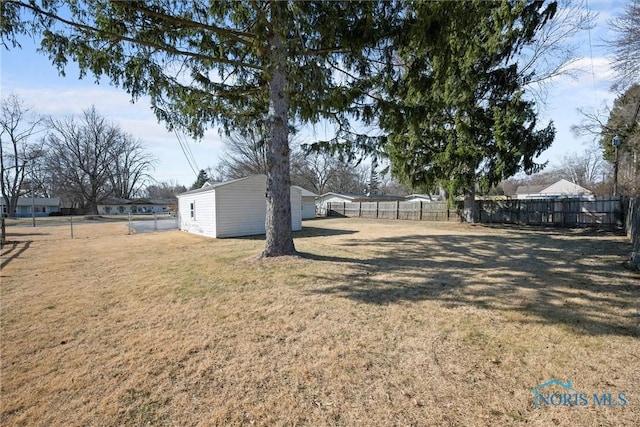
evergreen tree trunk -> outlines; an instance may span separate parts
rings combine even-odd
[[[263,257],[270,257],[288,255],[296,254],[292,236],[291,204],[290,197],[290,167],[288,137],[288,97],[286,91],[286,73],[287,54],[280,31],[283,25],[283,10],[287,3],[273,2],[273,33],[270,39],[270,43],[272,63],[269,87],[269,135],[267,139],[267,184],[266,241]]]
[[[6,230],[5,219],[4,214],[0,213],[2,216],[0,220],[1,221],[0,226],[0,248],[3,247],[6,241]]]
[[[464,202],[463,218],[465,222],[470,223],[477,223],[477,213],[475,199],[475,183],[472,184],[469,190],[465,195]]]

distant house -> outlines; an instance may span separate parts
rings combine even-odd
[[[411,202],[417,201],[418,202],[422,201],[427,202],[437,201],[439,196],[435,195],[416,194],[413,194],[405,196],[404,201]]]
[[[315,218],[316,214],[316,206],[315,201],[318,196],[314,193],[303,188],[298,186],[292,186],[298,188],[301,192],[302,219],[311,219]]]
[[[175,212],[177,208],[177,204],[175,199],[152,199],[140,198],[132,199],[110,198],[105,198],[97,204],[98,214],[103,215],[156,214]]]
[[[361,202],[374,202],[378,201],[382,202],[393,201],[403,201],[405,200],[404,196],[391,195],[375,194],[370,195],[349,193],[339,193],[329,192],[316,197],[316,211],[321,215],[326,215],[328,203],[338,203]]]
[[[205,184],[202,188],[186,192],[178,195],[179,228],[189,232],[215,238],[234,237],[265,234],[266,230],[265,222],[266,218],[266,175],[255,175],[248,177],[226,182]],[[302,203],[301,188],[291,186],[291,208],[292,230],[297,231],[302,228]]]
[[[39,217],[48,216],[52,213],[56,213],[60,212],[60,198],[45,198],[37,197],[33,198],[29,197],[20,197],[18,200],[15,216],[18,217],[29,217],[34,216]],[[8,214],[8,207],[6,206],[4,197],[0,197],[0,203],[2,215],[5,216]],[[34,214],[32,216],[32,206]]]
[[[555,183],[547,186],[543,185],[519,186],[516,190],[515,198],[520,199],[558,198],[562,197],[583,198],[593,198],[593,193],[589,190],[564,179],[561,179]]]

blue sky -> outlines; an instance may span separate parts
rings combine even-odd
[[[59,76],[57,71],[44,54],[36,52],[37,42],[26,38],[22,43],[22,49],[0,50],[0,96],[4,98],[11,93],[17,94],[38,113],[59,117],[77,114],[94,105],[101,114],[109,118],[127,132],[142,140],[150,153],[159,160],[152,175],[159,181],[175,180],[187,186],[192,184],[196,177],[186,158],[174,133],[168,132],[163,124],[158,122],[151,110],[148,98],[141,98],[133,105],[127,92],[105,83],[95,84],[92,75],[80,80],[77,68],[71,63],[67,68],[65,77]],[[609,90],[614,77],[610,68],[610,56],[604,40],[611,39],[612,33],[607,21],[621,13],[625,5],[624,1],[600,1],[592,0],[585,3],[591,10],[599,14],[595,29],[580,34],[577,64],[580,70],[576,78],[564,77],[558,78],[548,88],[546,105],[541,107],[538,123],[545,124],[552,119],[557,129],[555,142],[538,160],[543,161],[549,160],[550,165],[558,164],[564,156],[582,152],[589,140],[575,138],[570,129],[582,119],[577,108],[591,110],[602,109],[605,104],[611,105],[617,95]],[[216,129],[209,130],[202,141],[197,142],[187,138],[198,168],[214,167],[224,150],[223,142]]]

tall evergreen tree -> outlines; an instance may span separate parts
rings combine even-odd
[[[615,100],[606,124],[601,125],[599,143],[603,150],[605,159],[613,162],[617,160],[620,173],[618,177],[620,185],[620,193],[631,196],[640,196],[640,83],[631,86]],[[612,143],[613,139],[616,135],[621,139],[621,144],[618,150],[618,156],[616,160],[616,151]]]
[[[377,157],[374,157],[371,163],[370,172],[367,191],[369,195],[377,194],[379,192],[380,180],[379,175],[377,170],[378,164]]]
[[[129,92],[134,99],[146,94],[150,96],[154,112],[169,128],[180,127],[197,137],[202,136],[206,127],[220,123],[226,132],[247,130],[252,123],[266,120],[267,205],[265,257],[295,253],[291,230],[289,153],[288,134],[295,120],[315,122],[325,117],[346,127],[349,109],[361,94],[351,76],[368,74],[371,66],[369,60],[386,28],[398,14],[393,11],[397,4],[384,2],[317,2],[243,1],[223,2],[200,0],[186,2],[174,0],[132,2],[121,0],[48,1],[6,0],[0,3],[0,35],[5,46],[16,46],[18,34],[42,35],[41,48],[62,72],[69,59],[77,62],[84,77],[87,73],[106,77]],[[335,72],[338,64],[346,73]]]
[[[537,29],[554,14],[555,2],[543,9],[542,2],[503,1],[499,2],[474,1],[468,2],[415,2],[407,13],[406,27],[397,43],[400,65],[385,84],[389,98],[382,103],[381,125],[389,134],[385,149],[392,162],[392,171],[403,182],[413,187],[431,188],[442,186],[452,196],[465,194],[465,216],[468,221],[475,221],[474,198],[476,186],[489,187],[521,170],[534,172],[541,168],[533,159],[552,144],[555,131],[552,124],[537,130],[535,105],[525,98],[524,87],[531,76],[519,73],[516,56],[521,48],[533,39]]]
[[[201,169],[198,174],[197,178],[193,185],[189,188],[192,190],[196,189],[200,189],[208,180],[209,178],[207,173],[205,169]]]

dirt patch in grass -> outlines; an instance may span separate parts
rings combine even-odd
[[[475,425],[640,425],[640,276],[622,267],[630,246],[623,236],[579,230],[541,230],[532,228],[471,226],[455,224],[334,219],[307,221],[295,241],[300,257],[261,261],[254,259],[263,249],[263,238],[213,240],[181,232],[127,235],[127,224],[83,224],[72,241],[62,227],[10,228],[8,239],[16,243],[2,248],[2,347],[0,424],[5,425]],[[549,406],[534,409],[533,388],[552,378],[571,383],[576,391],[589,394],[589,405],[583,407]],[[627,405],[612,407],[593,405],[592,393],[625,393]]]

